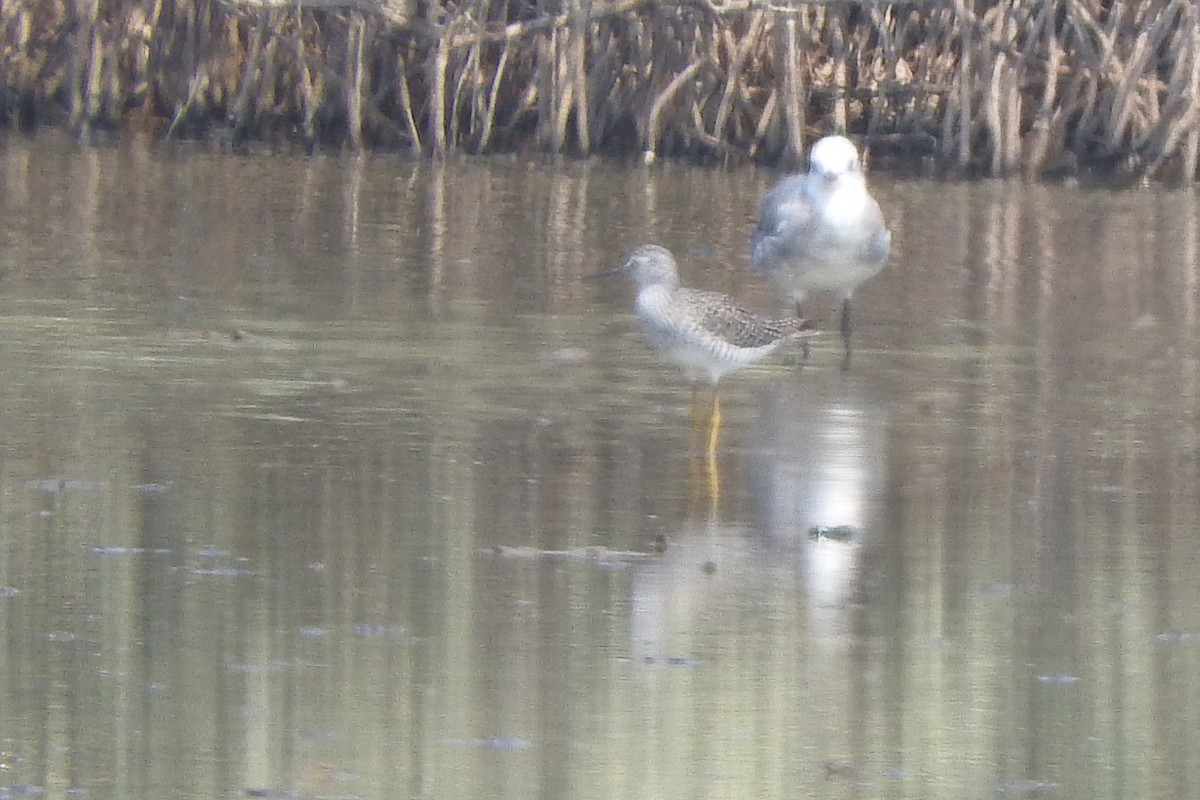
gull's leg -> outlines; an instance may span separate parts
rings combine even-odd
[[[807,337],[802,340],[801,347],[802,349],[800,358],[797,364],[798,367],[803,365],[809,359],[810,353],[810,345]],[[801,303],[797,302],[795,307],[797,318],[804,319]]]
[[[844,348],[844,353],[842,363],[842,370],[849,370],[851,359],[851,321],[850,300],[848,297],[843,299],[840,322],[840,330]]]

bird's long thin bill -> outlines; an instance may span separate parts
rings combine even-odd
[[[583,280],[588,281],[608,278],[623,273],[625,269],[624,266],[622,266],[583,276]]]

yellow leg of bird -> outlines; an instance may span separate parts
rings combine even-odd
[[[720,490],[720,481],[718,459],[718,445],[722,419],[721,415],[719,395],[714,386],[713,400],[710,421],[706,461],[710,506],[715,509],[719,500]]]

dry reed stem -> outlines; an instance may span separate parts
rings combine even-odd
[[[1037,175],[1079,167],[1129,170],[1131,176],[1171,173],[1192,179],[1200,168],[1200,24],[1189,0],[1046,0],[956,0],[948,4],[798,2],[784,6],[738,0],[469,0],[420,6],[410,0],[183,0],[8,0],[0,6],[0,123],[60,120],[78,132],[138,122],[173,136],[228,131],[235,142],[294,129],[310,144],[403,147],[417,153],[536,148],[550,152],[642,151],[699,158],[744,157],[800,163],[809,137],[836,129],[867,138],[878,150],[938,154],[946,165],[970,172]]]

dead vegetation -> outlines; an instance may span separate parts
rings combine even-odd
[[[311,146],[386,147],[421,153],[532,151],[582,155],[600,151],[710,159],[798,161],[809,136],[832,130],[848,130],[879,153],[905,155],[972,174],[1039,176],[1088,169],[1134,177],[1195,177],[1200,156],[1200,12],[1190,0],[1001,2],[750,2],[743,0],[303,0],[8,0],[0,6],[0,120],[11,126],[66,124],[82,136],[101,128],[134,128],[166,136],[227,135],[232,140],[303,141]]]

